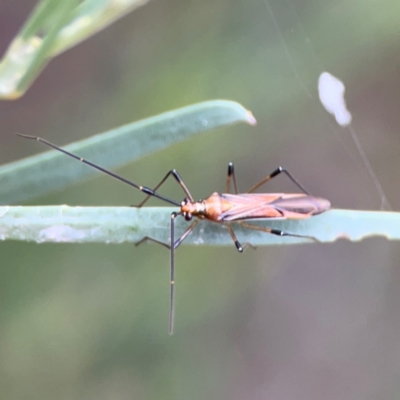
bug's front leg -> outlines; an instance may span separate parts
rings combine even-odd
[[[183,241],[193,230],[197,224],[198,224],[199,220],[195,220],[186,230],[175,242],[174,245],[174,249],[175,249],[180,246],[180,245]],[[171,249],[171,245],[158,240],[158,239],[153,238],[148,236],[146,236],[142,238],[142,239],[135,243],[135,246],[138,246],[144,243],[151,242],[161,245],[166,248],[170,250]]]
[[[178,172],[174,169],[175,170],[170,170],[163,178],[152,190],[152,192],[156,192],[165,182],[171,175],[174,179],[175,179],[182,189],[187,197],[193,202],[193,198],[190,192],[183,181]],[[148,194],[142,202],[137,205],[133,205],[132,207],[140,208],[149,200],[152,195],[153,194]]]
[[[153,243],[161,245],[169,250],[172,247],[168,244],[163,242],[148,236],[146,236],[139,240],[139,241],[134,243],[136,247],[144,243],[152,242]]]
[[[174,222],[176,217],[181,214],[173,212],[171,215],[171,244],[168,244],[153,238],[147,236],[141,239],[139,242],[135,243],[136,246],[148,241],[151,241],[164,247],[170,250],[170,299],[169,322],[169,332],[172,336],[174,328],[174,309],[175,275],[175,270],[174,251],[184,240],[192,231],[198,223],[200,221],[196,219],[176,241],[174,238],[175,226]],[[173,242],[173,247],[171,247]]]

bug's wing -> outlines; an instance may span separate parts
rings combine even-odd
[[[321,198],[304,195],[283,194],[281,198],[276,200],[271,204],[278,210],[284,213],[285,217],[289,219],[297,219],[306,218],[315,215],[317,215],[328,210],[330,207],[330,203],[328,200]]]
[[[222,197],[225,202],[229,203],[230,207],[218,217],[218,221],[235,221],[248,219],[285,218],[283,214],[272,205],[273,202],[280,198],[281,194],[241,194],[237,195],[227,194],[223,194]]]
[[[284,194],[280,193],[274,194],[252,194],[229,195],[223,194],[223,198],[231,204],[230,208],[219,216],[219,221],[234,221],[250,219],[304,219],[327,210],[331,204],[327,200],[316,198],[310,196],[299,194]]]

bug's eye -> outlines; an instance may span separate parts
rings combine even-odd
[[[191,221],[192,219],[192,214],[186,213],[184,216],[185,220],[187,221]]]

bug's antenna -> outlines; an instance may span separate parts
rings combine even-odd
[[[35,140],[45,145],[63,153],[83,163],[104,173],[114,178],[139,190],[148,195],[152,196],[170,204],[180,207],[180,203],[168,198],[158,194],[153,190],[147,187],[135,184],[135,183],[125,178],[99,166],[62,148],[42,138],[34,136],[16,133],[16,135],[26,139]]]

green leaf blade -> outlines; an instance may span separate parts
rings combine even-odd
[[[139,209],[130,207],[72,207],[64,206],[4,206],[0,207],[0,239],[37,242],[76,243],[110,243],[137,242],[146,235],[169,244],[170,226],[170,214],[178,209],[167,207],[147,207]],[[282,230],[289,233],[315,237],[320,243],[330,243],[340,239],[346,239],[355,242],[374,236],[384,237],[390,240],[400,240],[400,213],[392,212],[344,210],[332,210],[305,220],[273,220],[251,221],[261,226]],[[228,231],[224,225],[207,221],[201,221],[198,226],[185,240],[184,244],[223,246],[234,246]],[[257,246],[287,245],[316,242],[308,238],[280,236],[243,228],[237,224],[231,224],[241,244],[247,242]],[[176,218],[176,238],[190,225],[182,218]]]
[[[145,4],[149,0],[129,0],[120,2],[112,0],[85,0],[80,2],[76,0],[61,1],[57,0],[42,0],[35,8],[16,37],[12,41],[0,62],[0,99],[13,100],[22,96],[51,59],[60,53],[76,45],[90,37],[130,12]]]
[[[200,103],[168,112],[114,129],[64,147],[65,149],[89,160],[107,169],[114,169],[125,165],[141,157],[165,148],[176,142],[184,140],[195,134],[207,131],[219,127],[241,122],[255,125],[255,120],[251,113],[238,103],[225,100],[214,100]],[[19,203],[37,197],[89,178],[96,176],[99,172],[59,152],[53,150],[12,163],[0,167],[0,198],[2,204]]]
[[[76,0],[71,0],[62,2],[54,0],[45,0],[38,5],[20,32],[11,43],[0,63],[0,99],[11,100],[18,98],[23,95],[49,61],[51,52],[58,34],[62,27],[70,21],[74,9],[79,2]]]
[[[128,0],[124,1],[106,0],[85,0],[76,8],[74,17],[59,33],[51,52],[53,57],[67,50],[94,35],[107,27],[117,20],[141,6],[146,4],[149,0]]]

